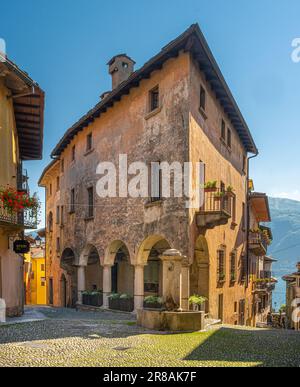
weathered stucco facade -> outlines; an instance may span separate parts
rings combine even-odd
[[[164,296],[172,293],[176,306],[187,311],[189,295],[196,294],[207,297],[206,311],[213,317],[234,324],[252,323],[252,294],[244,264],[247,254],[247,197],[248,193],[247,154],[256,152],[255,144],[239,112],[234,115],[232,110],[237,108],[198,27],[194,26],[167,46],[140,70],[128,75],[128,79],[119,84],[114,77],[118,66],[131,59],[121,55],[122,60],[109,62],[115,88],[86,116],[71,128],[57,146],[52,155],[55,159],[42,175],[40,184],[46,188],[47,244],[47,273],[50,304],[71,306],[81,302],[83,290],[103,290],[103,306],[108,307],[108,296],[114,291],[134,296],[134,309],[142,308],[144,296],[154,294]],[[204,208],[186,209],[186,198],[170,198],[152,201],[148,198],[100,198],[95,193],[99,176],[96,172],[97,166],[103,160],[119,165],[119,155],[128,155],[128,165],[134,162],[143,162],[150,166],[152,162],[205,163],[205,182],[216,181],[221,199],[206,191]],[[210,76],[202,71],[201,50],[205,53],[214,75],[215,90],[212,85]],[[226,199],[229,210],[225,212],[223,193],[231,186],[235,192]],[[158,104],[151,109],[151,92],[158,89]],[[94,193],[93,211],[90,213],[89,197],[90,187]],[[202,221],[212,214],[215,218],[209,225]],[[190,179],[195,189],[196,173],[194,169]],[[208,200],[213,201],[215,208],[208,207]],[[232,107],[224,107],[225,99]],[[223,256],[222,269],[218,266]],[[205,106],[201,106],[205,93]],[[123,68],[131,68],[126,62]],[[225,138],[222,131],[225,124]]]
[[[22,190],[25,182],[22,169],[22,161],[31,159],[40,158],[42,143],[41,139],[43,123],[42,115],[43,105],[43,93],[33,81],[15,65],[7,59],[1,58],[0,63],[0,174],[0,189],[10,188],[18,190]],[[13,253],[13,241],[22,238],[24,229],[28,226],[27,221],[33,221],[24,214],[10,214],[1,201],[0,206],[0,298],[5,300],[7,316],[18,316],[22,314],[24,305],[23,256]],[[29,135],[33,136],[28,144],[24,127],[28,116],[28,110],[34,112],[40,120],[37,127],[32,129]],[[31,110],[33,89],[36,86],[36,94],[39,98],[37,113],[36,109]],[[39,132],[37,141],[35,137],[35,131]],[[25,109],[20,105],[26,104]]]

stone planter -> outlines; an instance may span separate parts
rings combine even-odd
[[[161,309],[159,310],[163,309],[163,305],[159,303],[145,303],[144,301],[144,309]]]
[[[99,307],[101,307],[103,304],[103,295],[102,293],[98,293],[100,294],[90,295],[89,298],[90,303],[88,305]]]
[[[137,323],[138,325],[148,329],[160,331],[180,332],[193,331],[199,331],[204,329],[204,312],[171,312],[155,310],[150,310],[144,309],[137,311]]]
[[[97,293],[99,294],[83,294],[82,297],[82,304],[85,305],[90,306],[101,307],[103,304],[103,294],[101,293]]]
[[[121,299],[119,300],[120,310],[122,311],[129,312],[133,312],[134,308],[134,299]]]
[[[116,310],[120,310],[120,299],[115,299],[109,298],[109,309]]]

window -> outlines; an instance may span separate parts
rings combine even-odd
[[[59,252],[60,252],[60,239],[61,238],[57,237],[56,242],[56,251]]]
[[[76,149],[75,144],[72,148],[72,161],[75,161],[76,155]]]
[[[93,187],[91,187],[87,189],[88,195],[88,218],[92,218],[94,215],[94,191]]]
[[[235,282],[236,280],[236,253],[234,250],[230,255],[230,280],[231,282]]]
[[[62,159],[61,162],[61,173],[64,173],[64,159]]]
[[[49,194],[51,197],[52,193],[52,184],[50,184],[49,189]]]
[[[223,249],[218,250],[217,255],[217,274],[218,282],[224,282],[226,278],[226,274],[225,269],[226,271],[225,260],[225,248],[221,248]]]
[[[160,162],[154,162],[156,163],[151,163],[151,185],[150,183],[151,191],[151,202],[156,202],[161,200],[162,198],[162,172],[160,166]]]
[[[206,107],[206,92],[204,88],[202,87],[204,86],[200,86],[200,108],[205,111]]]
[[[88,152],[92,150],[92,144],[93,146],[92,141],[93,143],[92,133],[90,133],[87,135],[86,142],[86,151]]]
[[[227,132],[227,145],[230,149],[232,145],[232,134],[230,129],[228,127]]]
[[[49,232],[52,232],[53,230],[53,215],[51,211],[48,216],[48,228]]]
[[[242,281],[245,281],[247,276],[247,259],[245,254],[242,254],[241,257],[241,277]]]
[[[64,225],[64,206],[61,206],[61,214],[60,221],[61,225]]]
[[[236,302],[234,302],[234,313],[236,314],[238,311],[238,303]],[[237,326],[237,321],[236,324]]]
[[[43,264],[41,264],[41,271],[44,272],[45,270],[45,265]]]
[[[56,191],[58,192],[60,189],[60,180],[59,176],[57,176],[56,181]]]
[[[150,112],[151,112],[159,108],[159,88],[158,86],[156,87],[150,91]]]
[[[75,211],[75,189],[73,189],[71,190],[70,199],[70,213],[74,213]]]
[[[245,156],[243,156],[243,172],[246,173],[247,173],[247,157]]]
[[[45,278],[41,278],[41,287],[45,287]]]
[[[31,280],[34,280],[35,276],[34,272],[32,270],[31,275]]]
[[[60,222],[60,208],[58,205],[56,208],[56,224],[59,224]]]
[[[236,195],[234,194],[232,194],[232,199],[231,197],[232,201],[232,224],[235,225],[236,225],[236,220],[237,222],[236,215]]]
[[[246,206],[244,202],[242,205],[242,230],[245,231],[246,229]]]
[[[224,120],[222,118],[221,129],[221,139],[225,141],[226,141],[226,125]]]

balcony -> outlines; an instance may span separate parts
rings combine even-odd
[[[24,210],[20,212],[11,212],[6,209],[2,207],[0,207],[0,226],[4,226],[13,229],[36,229],[37,227],[37,213],[35,210],[29,209]]]
[[[196,216],[197,226],[201,228],[212,229],[215,227],[227,224],[232,215],[232,198],[227,194],[226,194],[218,189],[212,192],[204,192],[204,203],[202,207]]]
[[[260,278],[255,281],[254,280],[254,285],[253,289],[254,293],[269,293],[275,290],[276,285],[278,281],[277,280],[275,277],[273,277],[271,272],[260,272],[262,273],[260,274],[265,276]]]
[[[257,256],[262,256],[266,255],[269,243],[269,241],[264,232],[263,232],[259,230],[257,231],[250,231],[249,234],[249,248],[251,252]]]
[[[26,170],[22,168],[22,164],[20,164],[17,169],[17,190],[21,192],[28,193],[29,193],[28,177],[27,170]]]

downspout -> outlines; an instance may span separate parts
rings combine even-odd
[[[247,184],[246,191],[246,211],[247,215],[246,234],[246,241],[247,239],[246,246],[246,266],[247,264],[246,271],[247,275],[246,276],[246,286],[248,289],[249,283],[249,274],[250,270],[249,253],[249,241],[250,221],[250,201],[249,190],[249,186],[250,178],[249,180],[250,168],[250,161],[258,156],[259,152],[258,151],[252,156],[247,158],[247,171],[246,186]]]

